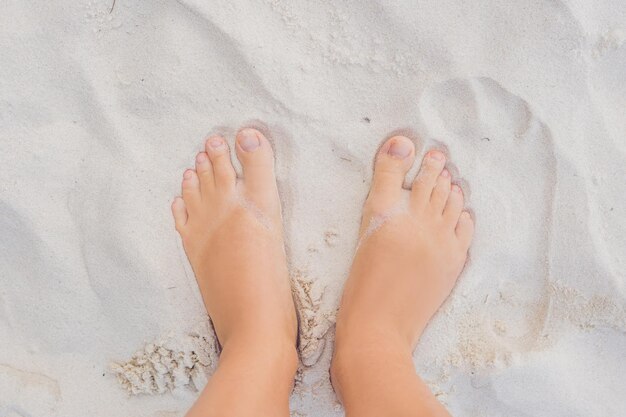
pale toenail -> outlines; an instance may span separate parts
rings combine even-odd
[[[460,187],[458,185],[454,184],[452,187],[452,189],[454,192],[461,193],[462,191]]]
[[[222,148],[224,146],[224,142],[222,138],[218,137],[214,137],[209,140],[209,146],[212,148],[217,150],[218,149]]]
[[[445,158],[444,154],[439,151],[432,151],[430,152],[429,153],[429,157],[435,160],[439,161],[443,161]]]
[[[207,161],[207,155],[204,153],[199,153],[196,158],[196,161],[199,163],[203,163]]]
[[[192,176],[192,172],[189,170],[188,170],[184,172],[183,177],[186,179],[190,179]]]
[[[441,176],[445,178],[449,178],[450,176],[450,174],[448,170],[446,169],[444,169],[441,174]]]
[[[239,144],[244,151],[249,152],[255,151],[260,145],[260,141],[257,134],[252,129],[246,129],[241,132],[239,140]]]
[[[402,141],[394,141],[388,150],[388,154],[391,156],[402,159],[408,157],[412,151],[412,147],[410,142],[401,140]]]

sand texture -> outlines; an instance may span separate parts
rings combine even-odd
[[[626,96],[626,2],[621,0],[505,1],[427,0],[423,1],[127,0],[110,0],[0,1],[0,417],[181,417],[213,372],[218,351],[195,281],[173,226],[169,202],[179,191],[181,177],[209,132],[223,132],[231,143],[238,126],[261,124],[271,132],[284,215],[290,266],[300,313],[302,362],[292,400],[294,417],[343,416],[328,380],[336,309],[356,244],[361,206],[370,185],[373,155],[383,138],[399,130],[414,137],[420,158],[429,147],[442,146],[450,156],[476,219],[476,235],[469,262],[458,286],[429,326],[414,355],[416,368],[455,416],[476,417],[622,417],[626,415]]]

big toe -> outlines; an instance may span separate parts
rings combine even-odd
[[[278,202],[276,183],[274,171],[274,158],[271,145],[266,137],[258,130],[251,128],[245,128],[238,132],[236,139],[236,150],[238,158],[241,162],[243,173],[243,182],[244,192],[247,198],[260,206],[276,206]]]
[[[387,201],[391,200],[396,201],[401,193],[406,174],[410,168],[413,162],[415,154],[415,146],[411,140],[403,136],[395,136],[386,141],[380,149],[376,158],[373,180],[369,198],[371,199]]]
[[[236,149],[238,158],[242,165],[244,180],[249,184],[264,184],[274,181],[274,165],[273,152],[269,142],[262,133],[255,129],[249,128],[245,128],[238,132],[236,139]]]

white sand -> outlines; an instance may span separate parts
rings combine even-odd
[[[210,334],[198,291],[173,228],[168,205],[179,188],[181,176],[210,130],[224,131],[231,141],[235,128],[262,119],[273,133],[291,264],[307,325],[303,330],[304,364],[293,399],[294,416],[342,416],[327,379],[335,311],[355,246],[360,207],[369,187],[373,154],[383,138],[398,128],[413,132],[421,152],[439,143],[449,150],[478,222],[470,262],[455,292],[428,329],[415,354],[416,367],[455,416],[626,416],[626,279],[626,45],[626,3],[620,0],[508,1],[369,1],[119,0],[109,15],[112,0],[0,1],[0,416],[47,417],[178,417],[189,407],[214,364]],[[124,367],[120,385],[112,362]],[[150,393],[133,396],[124,387]]]

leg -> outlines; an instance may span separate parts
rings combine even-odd
[[[231,162],[228,144],[218,135],[207,140],[206,151],[197,155],[195,169],[185,171],[182,186],[182,198],[177,197],[172,205],[176,228],[181,235],[186,253],[193,268],[205,305],[214,325],[222,350],[217,370],[189,413],[188,417],[235,416],[289,416],[288,399],[292,388],[298,360],[296,349],[297,320],[290,287],[283,240],[281,210],[273,168],[273,154],[269,141],[255,129],[244,129],[237,134],[236,150],[244,172],[244,180],[238,180]]]
[[[336,344],[331,371],[332,382],[345,408],[348,417],[407,416],[450,416],[416,373],[412,360],[412,351],[429,320],[450,293],[464,265],[473,232],[473,221],[467,212],[463,211],[463,196],[459,186],[451,185],[449,172],[444,168],[445,156],[440,151],[429,151],[410,191],[402,188],[405,176],[414,160],[414,145],[405,137],[393,137],[382,146],[377,157],[372,188],[364,207],[360,234],[361,240],[344,292],[337,321]]]

